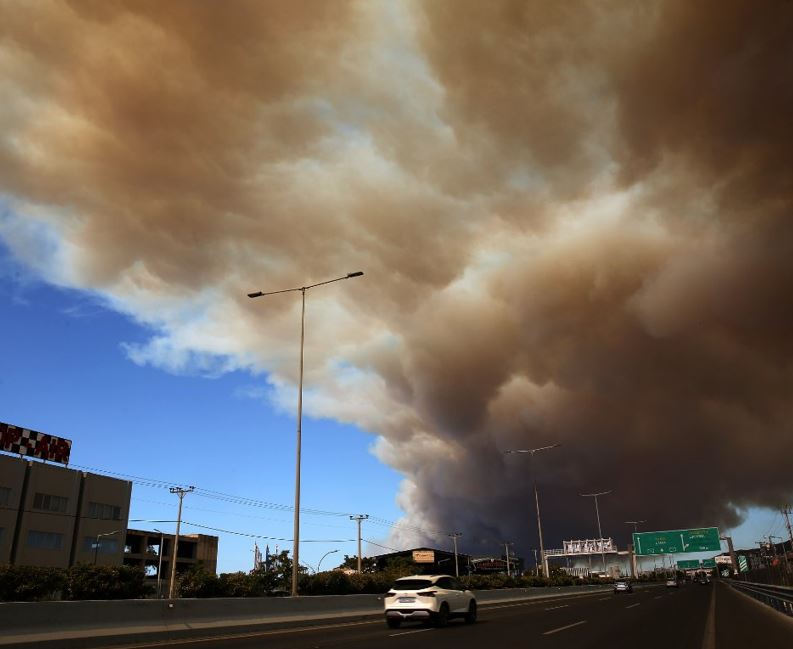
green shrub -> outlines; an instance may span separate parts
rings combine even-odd
[[[222,589],[222,583],[219,577],[212,573],[207,572],[204,567],[200,565],[196,565],[180,575],[178,580],[177,591],[180,597],[193,598],[221,597],[225,595]]]
[[[79,564],[68,570],[66,588],[68,599],[75,600],[94,600],[137,599],[151,593],[153,589],[145,583],[145,573],[142,568],[130,566],[99,566],[87,564]]]
[[[0,568],[0,601],[35,601],[60,598],[65,590],[67,579],[66,571],[62,569],[2,564]]]

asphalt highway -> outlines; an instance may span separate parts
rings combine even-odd
[[[382,619],[259,632],[244,636],[134,645],[139,648],[222,649],[402,649],[447,649],[532,647],[575,649],[751,649],[790,649],[793,645],[793,619],[784,616],[721,583],[708,585],[688,584],[676,590],[658,586],[638,589],[632,594],[597,593],[540,601],[536,600],[480,607],[478,623],[471,625],[454,619],[445,629],[405,623],[400,629],[388,629]]]

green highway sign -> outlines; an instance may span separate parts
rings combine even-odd
[[[634,553],[638,556],[643,556],[680,553],[717,551],[721,551],[720,537],[718,528],[712,527],[710,528],[703,528],[654,532],[638,532],[633,534]]]
[[[702,567],[705,568],[714,568],[716,567],[716,563],[715,559],[704,559],[702,562]]]
[[[681,560],[677,562],[677,568],[682,570],[693,569],[698,569],[700,566],[700,560]]]

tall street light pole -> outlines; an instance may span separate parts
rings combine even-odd
[[[298,596],[299,539],[300,482],[301,454],[302,426],[302,406],[305,328],[305,307],[306,291],[312,288],[339,281],[361,276],[364,272],[358,271],[337,278],[305,286],[267,292],[254,292],[248,294],[249,299],[290,292],[300,292],[302,305],[301,312],[301,327],[298,394],[296,448],[295,491],[293,547],[293,557],[291,595],[294,597]]]
[[[161,597],[161,578],[164,537],[164,533],[160,530],[154,527],[154,531],[160,533],[160,542],[158,554],[159,555],[158,562],[157,585],[157,598],[160,599]]]
[[[454,546],[455,570],[455,576],[459,578],[458,555],[458,549],[457,542],[458,538],[462,536],[462,533],[458,532],[452,533],[447,535],[452,538]]]
[[[558,443],[552,445],[530,449],[517,449],[504,451],[505,454],[529,454],[530,461],[529,470],[533,479],[533,488],[534,492],[536,509],[538,533],[540,549],[540,558],[543,568],[543,576],[548,577],[548,569],[547,558],[544,551],[544,547],[539,504],[536,476],[533,469],[533,458],[536,453],[545,450],[556,448],[562,445]]]
[[[335,553],[339,551],[338,549],[334,549],[325,553],[320,559],[317,565],[316,573],[319,573],[321,564],[325,557],[326,557],[330,554]]]
[[[630,548],[631,568],[633,577],[637,577],[639,572],[638,567],[638,562],[636,554],[635,540],[632,536],[631,541]],[[625,521],[624,524],[632,524],[634,528],[634,534],[638,533],[638,525],[647,521],[645,520],[641,520],[637,521]]]
[[[93,564],[97,566],[97,557],[102,537],[111,536],[120,532],[122,530],[117,530],[107,533],[103,533],[97,534],[94,546],[94,560]]]
[[[598,528],[598,532],[600,540],[603,569],[604,574],[606,573],[605,554],[603,543],[603,538],[599,514],[598,499],[599,496],[610,494],[612,490],[607,491],[589,494],[579,494],[583,497],[593,497],[595,502],[596,513]]]

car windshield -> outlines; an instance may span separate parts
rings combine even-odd
[[[411,591],[423,589],[432,586],[432,581],[428,579],[402,579],[394,582],[392,586],[392,590],[399,591]]]

